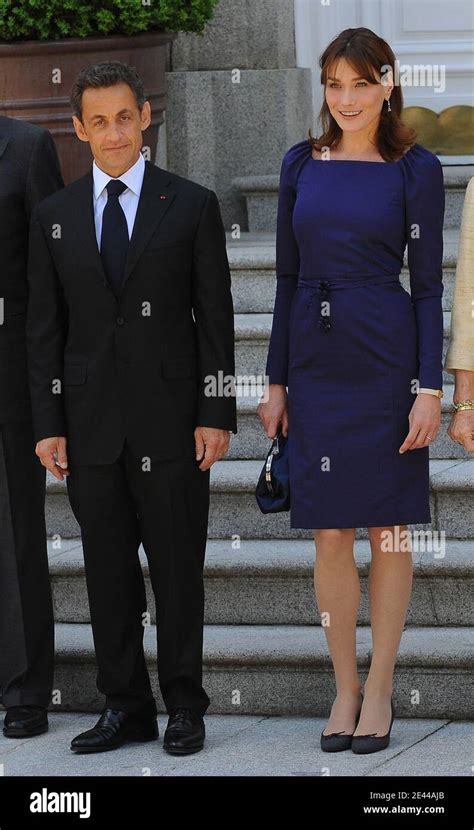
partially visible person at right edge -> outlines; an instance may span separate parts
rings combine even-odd
[[[32,737],[48,730],[47,710],[53,686],[54,626],[48,568],[44,509],[45,487],[45,470],[36,456],[29,391],[25,339],[26,311],[28,295],[27,260],[30,216],[36,204],[64,186],[53,139],[47,130],[25,122],[1,116],[0,121],[0,608],[0,700],[7,711],[2,732],[9,738]]]
[[[445,362],[445,370],[455,375],[455,388],[453,397],[454,411],[448,430],[448,434],[452,440],[462,445],[469,452],[474,452],[474,178],[470,179],[467,187],[463,209],[452,314],[450,339]]]

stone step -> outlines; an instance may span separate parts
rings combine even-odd
[[[335,695],[334,676],[323,629],[319,626],[205,625],[203,656],[203,684],[211,700],[208,713],[281,714],[327,716]],[[394,702],[398,717],[465,719],[472,717],[472,708],[467,691],[471,682],[473,666],[472,629],[447,627],[407,627],[402,636],[394,679]],[[104,699],[96,690],[96,668],[91,627],[85,623],[57,623],[56,628],[56,666],[54,689],[60,691],[60,699],[54,708],[65,710],[100,712]],[[158,687],[156,665],[156,628],[148,625],[144,633],[145,651],[154,693],[159,711],[165,711]],[[357,630],[357,654],[361,683],[365,681],[371,658],[371,634],[368,626]]]
[[[229,540],[208,540],[204,573],[206,602],[204,623],[214,625],[313,625],[320,621],[314,595],[313,580],[315,549],[313,540],[243,540],[237,549]],[[474,608],[471,600],[474,578],[474,541],[438,540],[437,545],[428,545],[426,539],[412,536],[414,570],[413,591],[406,623],[411,626],[474,626]],[[63,540],[60,549],[49,541],[49,561],[56,623],[90,623],[81,539]],[[361,603],[358,624],[367,625],[370,621],[367,582],[371,556],[368,540],[357,540],[354,551],[361,582]],[[155,604],[146,556],[142,546],[139,551],[147,592],[147,608],[155,624]]]
[[[254,390],[251,386],[242,386],[238,388],[239,395],[237,399],[238,425],[238,433],[232,436],[227,458],[234,459],[263,459],[266,455],[271,443],[256,412],[260,398],[260,394],[253,394]],[[437,437],[430,447],[430,457],[434,459],[467,459],[472,456],[462,445],[452,440],[446,432],[451,420],[454,384],[446,383],[443,388],[444,396],[441,403],[442,411],[442,417],[441,426]]]
[[[248,313],[244,314],[235,314],[235,359],[236,375],[245,377],[249,375],[263,379],[265,371],[269,343],[273,318],[273,314],[259,313]],[[443,322],[444,333],[443,342],[443,362],[448,348],[451,321],[451,312],[443,311]],[[443,371],[443,381],[449,383],[453,381],[453,374],[447,371]],[[239,376],[236,381],[239,383]]]
[[[279,174],[275,175],[255,175],[236,177],[232,180],[231,184],[240,195],[246,201],[249,231],[272,231],[276,226],[279,183]],[[468,182],[474,175],[474,165],[443,165],[443,170],[445,190],[445,228],[460,227],[465,192]]]
[[[235,313],[273,313],[276,286],[275,257],[275,232],[240,233],[240,238],[234,239],[231,233],[227,233],[227,252],[231,271],[234,308]],[[449,311],[452,307],[459,240],[459,228],[444,229],[443,236],[444,241],[443,260],[443,309]],[[403,286],[409,291],[409,275],[405,253],[404,264],[400,277]]]
[[[236,535],[244,539],[263,539],[312,538],[312,530],[290,529],[289,512],[265,516],[261,513],[255,498],[255,489],[262,466],[262,460],[221,460],[212,466],[210,479],[211,499],[208,534],[210,538],[229,539]],[[444,531],[447,537],[462,539],[474,538],[474,513],[473,509],[474,473],[474,460],[439,459],[430,461],[430,476],[432,525],[426,525],[427,529]],[[46,517],[48,537],[59,535],[62,539],[80,536],[78,525],[69,506],[65,481],[61,482],[47,474]],[[358,538],[367,538],[366,528],[358,528]]]

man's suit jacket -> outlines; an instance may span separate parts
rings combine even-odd
[[[41,203],[32,220],[29,256],[30,293],[27,328],[31,396],[36,440],[63,435],[68,439],[68,458],[78,464],[106,464],[115,461],[126,438],[135,457],[154,460],[195,456],[194,428],[199,425],[237,431],[235,395],[205,395],[206,376],[234,376],[234,324],[230,274],[223,225],[215,192],[146,162],[143,183],[129,249],[124,279],[118,300],[107,282],[95,236],[91,172]]]
[[[31,408],[28,385],[27,362],[25,335],[28,290],[27,271],[27,258],[30,215],[37,202],[64,186],[53,140],[48,131],[23,121],[0,116],[0,298],[3,302],[0,321],[0,423],[31,420]]]

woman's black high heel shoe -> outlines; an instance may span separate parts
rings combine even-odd
[[[322,732],[320,741],[322,750],[326,752],[337,752],[351,749],[353,737],[353,735],[342,732],[338,733],[331,733],[328,735],[323,735],[324,729]],[[360,716],[361,708],[360,707],[356,717],[356,721],[354,729],[355,731]]]
[[[392,697],[391,700],[391,709],[392,715],[389,730],[387,734],[383,736],[377,736],[377,733],[366,735],[353,736],[351,745],[352,751],[356,754],[367,754],[376,752],[384,749],[388,747],[390,740],[390,736],[393,723],[395,716],[395,711]]]

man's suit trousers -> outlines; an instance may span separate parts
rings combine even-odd
[[[191,708],[203,714],[211,701],[202,687],[202,658],[204,603],[203,572],[207,534],[209,502],[209,470],[202,472],[192,457],[152,462],[149,469],[146,462],[133,456],[126,441],[115,463],[103,465],[71,465],[67,483],[71,506],[81,529],[92,626],[98,667],[97,686],[106,699],[105,706],[136,714],[151,715],[157,712],[144,655],[143,638],[147,614],[145,586],[137,552],[141,542],[147,556],[156,609],[159,684],[166,710],[181,706]]]
[[[54,664],[54,621],[48,569],[44,507],[45,489],[45,470],[36,456],[32,422],[26,421],[0,424],[0,675],[1,701],[6,708],[19,705],[40,705],[48,708],[51,698]]]

